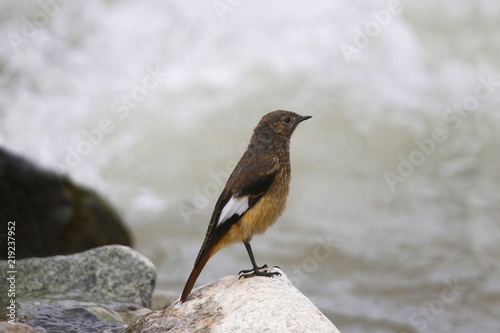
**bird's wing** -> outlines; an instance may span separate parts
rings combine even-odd
[[[208,227],[205,239],[197,257],[192,271],[187,281],[181,296],[181,301],[184,301],[194,285],[197,278],[208,260],[212,255],[211,251],[224,234],[251,208],[255,205],[271,186],[275,178],[279,165],[279,161],[277,156],[273,155],[264,158],[249,154],[247,150],[228,180],[225,188],[218,199]]]
[[[252,208],[266,192],[274,181],[279,164],[278,157],[274,155],[265,158],[254,156],[246,156],[244,155],[228,180],[225,189],[221,194],[215,206],[202,248],[200,250],[197,261],[201,256],[205,252],[227,232],[231,226],[241,219],[248,209]]]

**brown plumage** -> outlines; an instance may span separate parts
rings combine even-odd
[[[255,129],[249,145],[242,157],[229,178],[215,206],[208,228],[205,239],[195,262],[194,267],[186,283],[180,301],[184,302],[192,289],[196,280],[208,260],[223,247],[233,243],[242,241],[247,249],[253,266],[251,270],[239,272],[244,274],[240,277],[248,277],[256,275],[269,276],[280,273],[261,271],[266,265],[261,267],[257,266],[249,243],[253,235],[262,233],[275,222],[285,209],[286,199],[288,195],[290,179],[290,160],[289,156],[290,138],[294,130],[301,121],[311,118],[311,116],[301,116],[293,112],[278,110],[269,113],[262,118]]]

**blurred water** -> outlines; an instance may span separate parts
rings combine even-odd
[[[0,1],[0,143],[109,196],[135,233],[137,249],[153,261],[158,269],[158,288],[181,291],[202,241],[224,175],[239,158],[258,119],[270,110],[286,109],[315,117],[300,126],[292,139],[293,180],[287,210],[275,227],[252,242],[257,262],[281,266],[295,284],[344,332],[498,332],[500,328],[500,257],[500,175],[498,164],[500,133],[500,3],[493,1],[346,2],[330,1],[263,3],[246,2],[114,1],[58,2],[54,1]],[[243,246],[235,245],[214,256],[201,275],[198,284],[207,283],[251,266]]]

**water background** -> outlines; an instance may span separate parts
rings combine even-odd
[[[0,1],[0,144],[33,160],[47,168],[68,174],[73,180],[98,190],[115,205],[133,232],[137,250],[152,260],[158,269],[157,288],[180,293],[201,244],[213,208],[228,173],[240,157],[257,122],[267,112],[281,108],[314,117],[298,127],[291,141],[292,181],[287,211],[272,229],[251,241],[258,264],[280,265],[295,285],[344,332],[500,332],[500,169],[500,3],[496,1],[311,1],[254,2],[246,1],[69,1]],[[197,282],[198,286],[251,267],[243,245],[237,244],[218,253],[208,264]]]

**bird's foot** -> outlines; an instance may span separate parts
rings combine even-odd
[[[262,266],[262,267],[255,269],[241,271],[239,274],[239,279],[243,278],[247,278],[255,276],[261,276],[272,277],[275,275],[281,275],[281,273],[277,272],[270,272],[266,270],[265,271],[261,271],[261,269],[267,268],[267,265]]]
[[[265,264],[263,266],[247,270],[243,270],[238,273],[238,275],[242,274],[243,273],[247,273],[254,272],[256,270],[261,270],[269,267]]]

